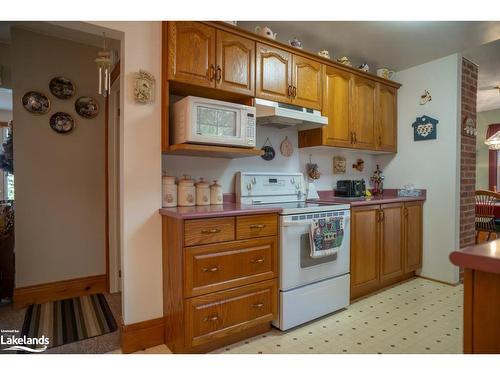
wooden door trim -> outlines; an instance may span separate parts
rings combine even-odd
[[[127,325],[122,324],[120,328],[121,337],[120,342],[121,349],[123,354],[133,353],[134,352],[156,346],[165,343],[164,336],[165,324],[164,317],[157,318]]]

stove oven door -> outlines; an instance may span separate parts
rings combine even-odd
[[[281,216],[280,272],[280,290],[285,291],[319,281],[342,275],[349,273],[350,247],[350,211],[344,211],[322,212],[309,214],[291,215]],[[344,237],[340,248],[337,253],[321,258],[314,259],[310,257],[310,249],[309,232],[312,218],[342,215],[344,218]]]

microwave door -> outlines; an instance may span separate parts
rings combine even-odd
[[[232,108],[220,106],[213,106],[203,103],[197,103],[192,110],[196,111],[194,115],[192,140],[195,142],[240,146],[244,146],[244,139],[240,128],[241,120],[241,110]]]

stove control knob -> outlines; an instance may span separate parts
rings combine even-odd
[[[247,190],[250,191],[252,190],[252,184],[251,183],[247,183]]]
[[[251,182],[254,186],[256,183],[256,179],[254,176],[251,180]]]
[[[292,183],[290,184],[295,184],[295,179],[292,177],[290,181]]]

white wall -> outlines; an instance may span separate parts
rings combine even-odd
[[[459,171],[460,135],[458,134],[461,66],[461,57],[455,54],[450,56],[411,68],[397,73],[394,79],[402,84],[398,94],[398,152],[396,156],[381,156],[377,158],[385,165],[385,186],[401,186],[410,182],[417,187],[427,189],[427,200],[424,206],[424,217],[423,266],[420,275],[446,282],[453,283],[458,282],[458,270],[448,259],[449,253],[459,248]],[[414,142],[412,124],[416,118],[425,114],[439,120],[437,131],[437,140]],[[419,105],[419,98],[426,88],[432,94],[432,101],[423,106]]]
[[[330,190],[335,187],[337,179],[359,179],[364,178],[367,182],[371,173],[375,168],[375,158],[372,154],[340,149],[334,149],[327,147],[319,147],[304,149],[298,149],[298,133],[296,128],[286,129],[280,129],[262,126],[257,126],[257,147],[262,147],[268,136],[276,152],[276,157],[270,161],[266,161],[259,157],[254,157],[235,159],[210,158],[163,155],[163,170],[169,174],[180,177],[185,173],[197,179],[202,177],[211,181],[216,177],[219,181],[223,188],[224,193],[234,193],[234,174],[239,171],[278,172],[302,172],[306,175],[306,165],[309,161],[310,155],[313,163],[317,163],[322,174],[320,179],[314,182],[318,190]],[[346,174],[340,175],[333,175],[333,155],[345,156],[347,163]],[[287,136],[294,146],[294,153],[288,158],[280,154],[280,145]],[[365,162],[363,173],[356,171],[352,167],[357,158],[362,158]]]
[[[104,21],[73,25],[84,31],[100,32],[95,26],[108,28],[110,37],[121,39],[121,70],[120,81],[121,93],[120,142],[120,171],[121,181],[120,185],[122,286],[122,311],[124,323],[130,324],[163,316],[162,281],[161,217],[158,212],[161,205],[161,45],[162,38],[161,22],[123,22]],[[141,69],[151,72],[156,77],[156,100],[153,104],[143,105],[135,103],[133,97],[134,76]]]
[[[476,189],[480,189],[489,190],[489,152],[488,148],[484,143],[486,136],[487,129],[489,124],[500,123],[500,109],[493,110],[487,111],[477,113],[477,127],[476,150]]]
[[[101,274],[105,274],[104,191],[104,101],[96,94],[95,58],[98,48],[84,45],[19,29],[13,29],[11,46],[13,97],[15,179],[16,211],[16,287],[20,287]],[[22,107],[21,97],[30,90],[40,91],[47,94],[51,102],[51,109],[47,115],[32,115]],[[72,79],[76,87],[75,97],[69,100],[60,100],[49,93],[48,85],[50,80],[59,74]],[[100,102],[101,112],[95,119],[84,119],[77,115],[74,108],[75,98],[87,95],[93,96]],[[50,116],[57,111],[69,112],[73,117],[77,125],[72,133],[65,135],[58,134],[51,129],[49,123]]]

